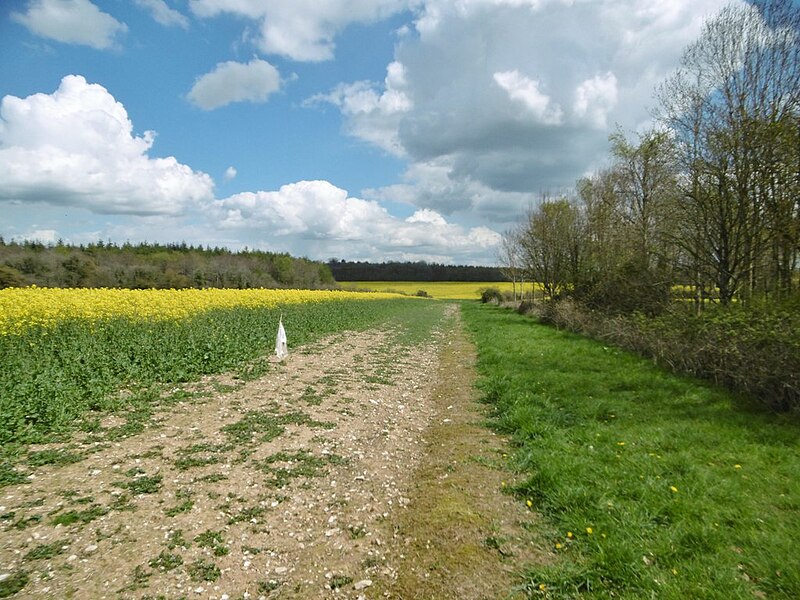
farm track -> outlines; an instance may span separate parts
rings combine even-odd
[[[192,386],[196,395],[158,415],[156,421],[142,433],[117,441],[101,440],[94,434],[69,444],[65,453],[86,455],[72,464],[39,466],[29,484],[8,486],[0,491],[0,577],[27,581],[14,598],[310,598],[505,598],[514,583],[514,569],[527,561],[547,559],[536,548],[535,515],[501,491],[503,442],[482,426],[474,389],[474,351],[462,330],[456,305],[450,305],[443,320],[424,345],[404,346],[391,330],[341,334],[296,352],[262,378],[245,383],[220,376]],[[113,416],[104,423],[107,429],[117,425]]]

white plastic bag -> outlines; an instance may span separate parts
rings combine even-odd
[[[288,356],[288,352],[287,339],[284,327],[282,322],[282,318],[281,316],[277,333],[275,351],[277,358],[281,361]]]

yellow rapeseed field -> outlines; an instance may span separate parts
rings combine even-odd
[[[48,327],[65,320],[79,319],[93,322],[122,317],[138,320],[160,320],[181,319],[206,310],[237,307],[266,308],[299,303],[314,303],[338,300],[367,300],[397,297],[389,293],[368,293],[349,291],[271,289],[205,289],[157,290],[40,288],[34,287],[0,289],[0,335],[20,333],[33,326]]]
[[[512,293],[512,282],[406,282],[388,281],[370,282],[339,282],[343,287],[357,289],[368,289],[380,291],[395,291],[413,295],[418,291],[423,290],[435,299],[463,299],[467,300],[480,298],[483,290],[492,287],[497,288],[504,292]],[[526,283],[524,288],[527,295],[531,292],[531,283]],[[517,292],[521,294],[521,285],[517,283]],[[537,290],[542,289],[537,286]]]

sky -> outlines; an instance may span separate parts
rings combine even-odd
[[[0,235],[7,240],[35,239],[47,243],[150,242],[260,249],[319,259],[426,261],[454,264],[495,264],[500,237],[542,196],[572,189],[577,179],[603,167],[608,159],[608,135],[619,129],[628,134],[653,126],[654,88],[677,67],[683,48],[700,34],[703,22],[727,3],[722,0],[3,0],[0,4]]]

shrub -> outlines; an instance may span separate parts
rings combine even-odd
[[[490,287],[482,290],[481,293],[481,303],[490,303],[500,304],[503,300],[503,294],[498,288],[494,287]]]

